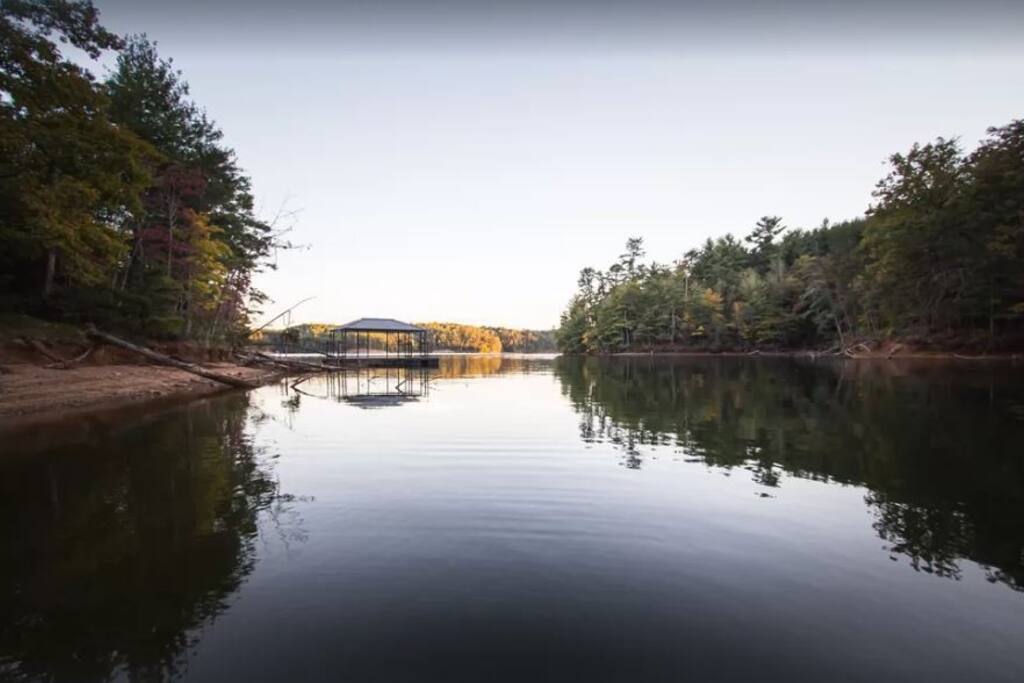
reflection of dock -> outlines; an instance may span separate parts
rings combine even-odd
[[[333,356],[328,354],[325,359],[325,364],[337,367],[341,369],[372,368],[438,368],[440,359],[436,356],[388,357],[381,355],[375,355],[359,358],[339,356]]]
[[[352,369],[365,368],[436,368],[439,364],[439,357],[428,355],[428,330],[393,319],[371,318],[362,318],[332,330],[325,351],[325,363],[340,368]]]
[[[404,367],[376,368],[367,367],[341,370],[324,375],[327,386],[327,396],[337,401],[349,403],[362,408],[376,408],[399,405],[425,398],[429,392],[429,374],[426,367]]]

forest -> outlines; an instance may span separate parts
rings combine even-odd
[[[208,343],[243,338],[253,309],[263,298],[251,283],[279,239],[272,224],[256,216],[250,182],[216,124],[190,99],[188,83],[145,35],[120,38],[102,27],[92,3],[63,0],[3,0],[0,16],[0,309],[71,322],[89,322],[158,338],[186,338]],[[99,81],[84,64],[97,65],[104,54],[115,59],[107,77]],[[82,57],[73,59],[62,52],[69,47]]]
[[[826,220],[814,229],[786,229],[782,217],[764,215],[742,239],[729,234],[706,242],[670,264],[646,263],[642,238],[628,239],[623,253],[605,270],[586,268],[579,274],[578,287],[561,319],[557,335],[559,349],[571,353],[602,353],[638,350],[727,350],[846,349],[855,344],[898,343],[933,349],[1019,350],[1024,340],[1024,119],[991,129],[975,150],[965,154],[958,139],[939,139],[890,156],[887,175],[878,182],[864,217],[835,223]]]
[[[429,343],[431,350],[477,353],[535,353],[552,352],[557,349],[554,330],[534,330],[479,326],[445,322],[415,323],[429,331]],[[296,349],[319,350],[328,337],[330,330],[339,325],[322,323],[294,325],[281,330],[264,330],[254,337],[258,342],[279,345],[284,344]],[[376,350],[383,350],[386,339],[383,334],[371,334],[369,338],[370,347]]]
[[[418,324],[430,330],[433,346],[440,350],[487,353],[502,352],[525,353],[551,352],[556,350],[554,332],[550,330],[531,330],[500,327],[477,326],[454,323],[427,322]]]
[[[245,339],[253,312],[266,299],[252,284],[274,250],[287,246],[277,225],[256,215],[251,183],[219,128],[190,96],[184,77],[144,34],[122,38],[104,29],[92,3],[72,0],[3,0],[0,15],[0,309],[73,323],[89,323],[150,337],[220,343]],[[765,215],[751,229],[709,240],[668,264],[646,262],[642,238],[630,238],[623,253],[607,269],[584,268],[557,331],[557,348],[572,353],[665,350],[846,349],[856,344],[894,342],[939,349],[1018,350],[1024,338],[1024,119],[993,128],[973,151],[965,151],[958,139],[939,139],[891,156],[863,218],[788,230],[780,216]],[[429,322],[437,348],[467,351],[547,351],[554,345],[549,333]],[[112,67],[102,80],[89,71],[109,57]]]

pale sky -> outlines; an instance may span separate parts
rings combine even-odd
[[[312,295],[317,298],[297,309],[292,322],[342,322],[361,316],[544,328],[555,326],[583,266],[609,266],[628,236],[644,236],[649,257],[667,263],[710,236],[747,233],[761,214],[780,214],[791,228],[862,215],[888,155],[937,136],[959,136],[972,148],[988,127],[1024,117],[1024,2],[828,2],[517,2],[419,2],[157,3],[97,0],[103,23],[119,33],[146,32],[184,73],[195,99],[218,122],[252,180],[262,214],[269,219],[282,207],[296,212],[291,240],[310,248],[277,254],[278,270],[258,276],[257,285],[272,297],[267,314]]]

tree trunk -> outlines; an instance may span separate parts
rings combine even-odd
[[[833,315],[834,324],[836,328],[839,338],[840,348],[845,350],[846,346],[842,329],[839,320],[837,316]]]
[[[56,268],[57,252],[56,248],[50,248],[47,253],[46,258],[46,263],[42,294],[44,300],[49,299],[52,292]]]

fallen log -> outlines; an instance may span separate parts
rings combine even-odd
[[[38,353],[56,364],[61,364],[67,361],[48,350],[39,340],[28,337],[23,337],[19,340],[27,345]]]
[[[231,386],[250,389],[258,387],[257,383],[220,373],[208,370],[198,365],[177,360],[162,354],[101,331],[90,325],[86,330],[88,335],[92,338],[133,352],[159,364],[178,368],[195,375]]]

